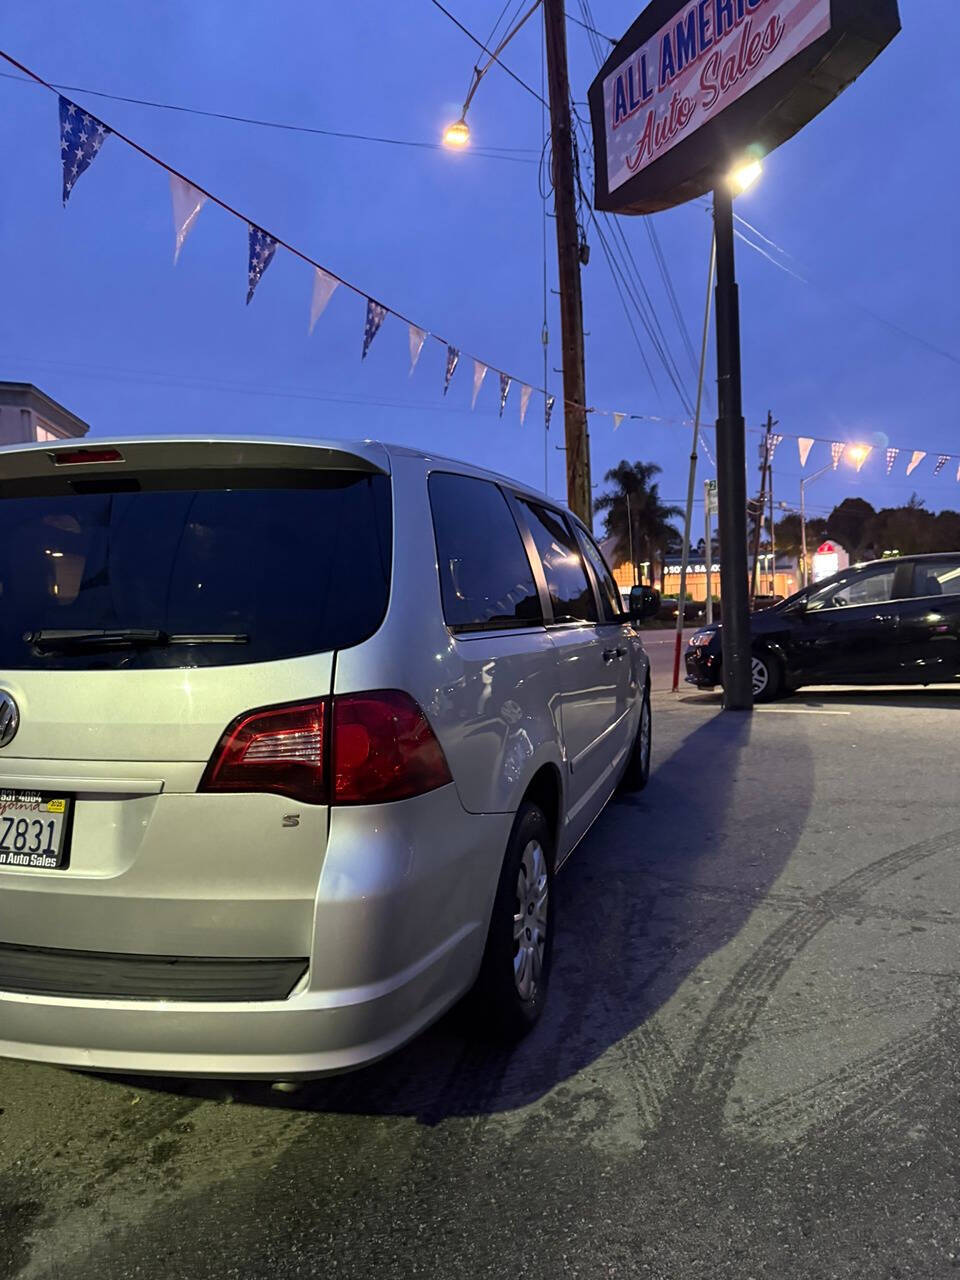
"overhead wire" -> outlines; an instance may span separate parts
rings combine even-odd
[[[454,25],[495,62],[517,83],[536,99],[546,105],[546,100],[541,94],[518,75],[451,12],[438,0],[429,0],[433,5],[451,21]]]

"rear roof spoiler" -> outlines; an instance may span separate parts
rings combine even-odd
[[[384,447],[372,442],[274,440],[261,438],[206,438],[186,437],[132,439],[103,439],[9,446],[0,449],[0,484],[53,476],[155,471],[240,470],[305,471],[344,470],[389,475],[389,457]]]

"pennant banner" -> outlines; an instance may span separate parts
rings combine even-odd
[[[837,470],[840,461],[845,451],[846,445],[840,442],[835,442],[831,444],[831,452],[833,469]]]
[[[937,461],[934,472],[934,476],[939,476],[950,459],[950,455],[939,455]]]
[[[626,415],[621,412],[613,412],[614,428],[615,432],[619,428]]]
[[[910,463],[908,464],[906,473],[909,477],[926,456],[926,452],[921,450],[917,450],[913,452]]]
[[[104,140],[112,131],[100,121],[64,97],[59,96],[60,142],[63,169],[63,183],[62,198],[64,207],[77,180],[89,166],[98,153]]]
[[[900,451],[898,448],[890,447],[886,451],[886,473],[888,477],[893,469]]]
[[[266,232],[252,224],[248,224],[249,240],[248,289],[246,300],[248,306],[253,297],[256,287],[273,258],[278,242]]]
[[[810,453],[814,443],[814,439],[806,437],[798,437],[798,448],[801,468],[805,468]]]
[[[555,397],[551,395],[552,396],[547,396],[545,403],[545,429],[549,431],[550,422],[555,402]]]
[[[338,279],[320,268],[315,268],[314,282],[311,306],[309,333],[312,333],[317,321],[323,313],[339,283]]]
[[[873,447],[861,446],[853,454],[857,473],[859,473],[873,451]]]
[[[453,375],[459,361],[460,354],[459,350],[448,344],[443,389],[443,394],[446,395]]]
[[[183,245],[207,199],[206,195],[201,192],[189,182],[175,174],[170,174],[170,184],[175,234],[175,243],[174,264],[176,265]]]
[[[409,326],[410,376],[412,374],[417,364],[427,335],[427,331],[412,323]]]
[[[524,383],[521,388],[520,397],[520,419],[521,427],[524,423],[532,391],[532,387]]]
[[[381,304],[368,297],[367,302],[363,340],[362,359],[366,358],[369,348],[379,329],[387,312],[387,308]]]
[[[471,404],[471,411],[475,408],[478,396],[489,366],[474,358],[474,363],[473,386]]]
[[[768,437],[769,463],[772,464],[777,447],[783,441],[783,436],[779,434],[773,434]]]
[[[502,419],[512,379],[507,375],[500,372],[499,378],[500,394],[499,415]]]

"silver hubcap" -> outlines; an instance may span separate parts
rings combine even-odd
[[[759,658],[754,657],[752,660],[752,689],[755,697],[763,693],[767,686],[768,682],[768,674],[766,666]]]
[[[649,703],[645,696],[642,702],[639,734],[640,742],[641,757],[644,774],[648,773],[649,767],[651,744],[651,715]]]
[[[548,915],[548,887],[546,858],[538,841],[530,840],[524,849],[517,881],[514,921],[514,974],[516,987],[521,1000],[531,1000],[535,994],[542,975]]]

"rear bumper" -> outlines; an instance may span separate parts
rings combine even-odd
[[[721,663],[719,655],[712,654],[705,648],[687,649],[685,656],[686,681],[700,688],[709,689],[721,683],[720,675]]]
[[[289,1079],[344,1071],[378,1059],[413,1037],[469,989],[478,972],[499,872],[512,821],[510,814],[472,815],[464,812],[453,785],[399,804],[332,810],[315,903],[309,969],[286,999],[204,999],[105,999],[79,993],[63,996],[34,991],[0,991],[0,1056],[97,1071],[240,1078]],[[142,937],[140,951],[148,950],[149,936]],[[210,920],[211,941],[216,937],[216,921]]]

